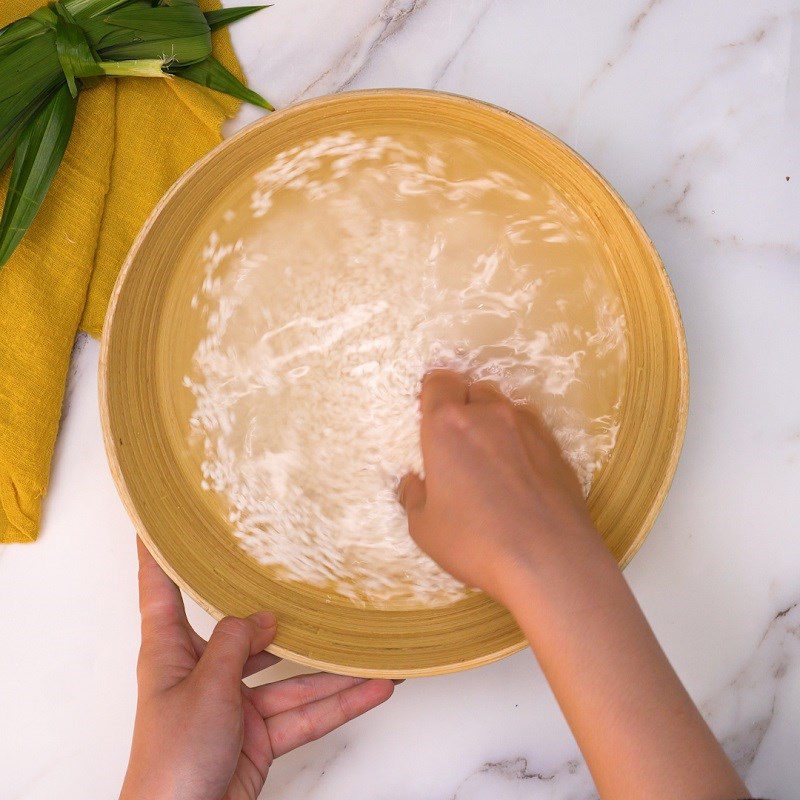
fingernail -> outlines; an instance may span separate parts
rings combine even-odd
[[[250,617],[258,627],[266,630],[276,627],[277,623],[275,615],[271,612],[267,611],[255,613]]]

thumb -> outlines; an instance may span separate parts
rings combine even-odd
[[[424,509],[426,501],[426,488],[425,483],[416,473],[409,473],[402,479],[398,488],[399,501],[403,506],[409,518],[410,524],[413,517],[420,513]]]
[[[276,620],[274,615],[269,612],[260,612],[246,618],[226,617],[217,624],[199,661],[197,669],[202,673],[213,677],[215,681],[230,681],[238,683],[242,680],[245,663],[249,657],[265,649],[273,641],[276,630]]]

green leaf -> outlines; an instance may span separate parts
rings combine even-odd
[[[22,43],[42,35],[47,32],[48,26],[32,16],[18,20],[0,29],[0,57],[4,57]],[[34,14],[43,16],[47,13],[47,9],[41,9]]]
[[[205,12],[205,17],[212,32],[227,26],[247,17],[252,14],[270,7],[272,5],[262,5],[258,6],[244,6],[236,8],[214,10]]]
[[[0,171],[1,173],[13,154],[19,137],[27,121],[20,117],[20,122],[16,125],[9,126],[9,129],[5,131],[0,136]]]
[[[56,2],[53,6],[58,15],[55,31],[57,53],[72,96],[77,98],[78,92],[76,78],[96,77],[102,75],[103,71],[99,66],[91,47],[81,27],[75,23],[74,19],[61,3]]]
[[[204,16],[196,5],[153,7],[149,5],[137,6],[121,9],[104,17],[103,22],[107,25],[126,29],[132,32],[148,35],[156,34],[163,38],[180,38],[190,32],[190,35],[208,31],[208,25]]]
[[[52,9],[48,7],[41,7],[32,12],[26,19],[38,22],[46,28],[53,29],[55,26],[57,18],[56,15]]]
[[[27,107],[24,111],[0,132],[0,171],[4,168],[12,156],[17,145],[20,136],[32,119],[40,110],[45,103],[50,99],[46,94],[43,98]]]
[[[185,66],[168,66],[167,71],[172,74],[185,79],[253,104],[273,112],[273,106],[259,94],[251,90],[211,55],[202,62]]]
[[[158,6],[192,6],[199,7],[198,0],[152,0],[150,4]]]
[[[85,21],[82,26],[99,56],[105,61],[133,59],[160,59],[185,64],[201,61],[211,54],[211,32],[203,14],[195,3],[183,5],[153,7],[149,3],[130,5],[108,15]]]
[[[42,36],[24,42],[0,60],[0,132],[24,111],[28,106],[49,94],[64,83],[65,79],[56,50],[54,31],[48,30]]]
[[[140,2],[140,0],[64,0],[64,4],[71,14],[77,18],[84,19],[95,16],[109,13],[121,7],[135,3]]]
[[[39,210],[65,152],[75,119],[76,101],[70,94],[68,87],[64,85],[48,101],[21,135],[17,147],[7,195],[0,225],[0,268],[6,263],[30,226]]]

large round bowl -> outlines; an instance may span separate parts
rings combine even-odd
[[[348,93],[312,100],[270,115],[222,144],[183,176],[163,198],[140,234],[119,276],[105,322],[100,369],[100,404],[105,442],[116,484],[141,537],[158,562],[181,587],[216,618],[271,608],[280,622],[272,651],[302,664],[347,674],[389,677],[433,675],[486,664],[523,648],[523,636],[505,609],[479,593],[445,607],[388,611],[367,607],[310,586],[283,583],[238,547],[220,508],[193,478],[180,411],[165,379],[190,362],[194,344],[186,334],[182,309],[199,283],[198,234],[221,209],[222,198],[248,184],[254,173],[280,152],[318,136],[373,125],[409,124],[443,133],[466,133],[487,148],[501,148],[525,169],[546,179],[587,222],[606,254],[606,268],[621,297],[627,322],[628,361],[620,430],[612,457],[595,481],[588,499],[591,513],[609,548],[624,567],[641,545],[664,500],[678,460],[687,415],[688,373],[684,336],[676,300],[657,253],[633,213],[601,176],[561,141],[530,122],[501,109],[465,98],[427,91],[386,90]]]

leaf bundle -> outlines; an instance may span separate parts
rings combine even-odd
[[[268,6],[251,6],[203,13],[196,0],[60,0],[0,29],[0,170],[14,157],[10,183],[0,223],[0,268],[6,263],[37,214],[65,152],[74,123],[77,98],[86,83],[101,77],[131,77],[182,78],[272,111],[270,103],[250,89],[212,56],[211,33]]]

